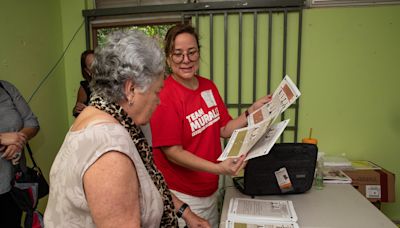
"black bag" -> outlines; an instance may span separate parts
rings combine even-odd
[[[10,192],[13,199],[20,209],[24,211],[25,213],[24,227],[27,228],[43,228],[44,226],[43,219],[43,215],[36,209],[37,205],[37,201],[34,201],[36,200],[32,198],[31,192],[29,188],[23,189],[21,189],[17,187],[13,187]]]
[[[289,194],[302,193],[308,191],[311,187],[313,182],[318,150],[317,146],[313,144],[297,143],[276,143],[267,155],[254,158],[249,160],[245,168],[244,177],[237,177],[233,178],[235,186],[244,194],[253,196],[281,194]],[[285,168],[291,183],[291,187],[288,191],[283,191],[281,186],[279,186],[275,172],[283,168]]]
[[[39,199],[45,196],[49,193],[49,186],[40,169],[37,165],[35,161],[30,147],[27,142],[26,146],[28,150],[31,160],[33,164],[33,167],[25,167],[21,168],[19,164],[15,165],[14,168],[16,168],[15,174],[14,185],[10,192],[13,199],[22,211],[23,210],[26,214],[25,213],[24,228],[44,228],[43,216],[37,209],[38,199]]]
[[[27,142],[26,147],[29,153],[33,166],[34,167],[26,167],[26,170],[20,168],[20,169],[16,170],[15,175],[15,182],[18,183],[37,183],[38,185],[38,199],[42,198],[48,194],[49,192],[49,186],[44,176],[43,175],[41,170],[37,165],[35,161],[30,147],[28,143]]]

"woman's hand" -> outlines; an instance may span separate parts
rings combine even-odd
[[[19,147],[15,145],[8,145],[1,157],[7,160],[20,160],[18,159],[22,156],[21,155],[22,148]]]
[[[77,102],[74,108],[74,113],[78,113],[79,114],[83,109],[87,107],[86,105],[80,102]]]
[[[267,95],[265,96],[260,98],[256,101],[248,108],[248,112],[251,113],[253,112],[267,103],[272,99],[272,95]]]
[[[211,228],[211,227],[207,220],[204,219],[198,216],[191,211],[190,208],[187,208],[184,213],[182,217],[185,221],[188,228]]]
[[[9,146],[10,145],[15,145],[18,147],[22,149],[25,144],[27,141],[27,137],[24,133],[18,132],[7,132],[5,133],[1,133],[1,145]]]
[[[247,125],[248,124],[247,115],[248,114],[253,113],[253,112],[261,107],[271,100],[272,96],[268,95],[260,98],[251,105],[247,110],[248,113],[244,112],[241,115],[234,119],[229,121],[225,126],[221,127],[220,133],[221,137],[226,138],[231,137],[232,134],[235,129],[241,128]]]
[[[221,170],[220,174],[228,175],[232,175],[233,176],[237,175],[242,168],[244,168],[247,163],[247,162],[243,161],[245,160],[245,156],[242,155],[241,157],[237,158],[229,158],[223,161],[218,164],[220,166]]]

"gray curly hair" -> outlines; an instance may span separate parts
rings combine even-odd
[[[98,95],[111,102],[118,102],[126,98],[124,91],[124,84],[127,80],[131,80],[142,92],[145,92],[153,81],[163,75],[165,58],[163,53],[155,40],[147,36],[141,31],[134,30],[129,32],[119,31],[114,32],[108,36],[106,44],[101,48],[95,49],[95,59],[92,66],[93,76],[90,85],[93,95]]]

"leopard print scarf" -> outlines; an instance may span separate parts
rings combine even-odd
[[[160,172],[156,167],[153,160],[152,148],[150,147],[143,133],[139,127],[133,123],[133,121],[119,105],[115,103],[108,102],[99,96],[92,96],[90,100],[90,105],[111,115],[121,123],[129,133],[151,178],[161,195],[163,200],[164,205],[164,209],[161,221],[160,227],[178,227],[178,223],[176,217],[175,209],[174,205],[172,201],[172,196],[170,191],[167,186],[163,176]]]

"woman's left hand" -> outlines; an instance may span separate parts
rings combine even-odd
[[[272,99],[272,95],[267,95],[265,96],[264,96],[260,98],[256,101],[248,108],[248,112],[251,113],[253,112],[267,103]]]
[[[1,144],[7,146],[11,145],[15,145],[20,147],[22,148],[25,144],[27,141],[27,137],[24,133],[18,132],[4,132],[6,133],[1,133]]]

